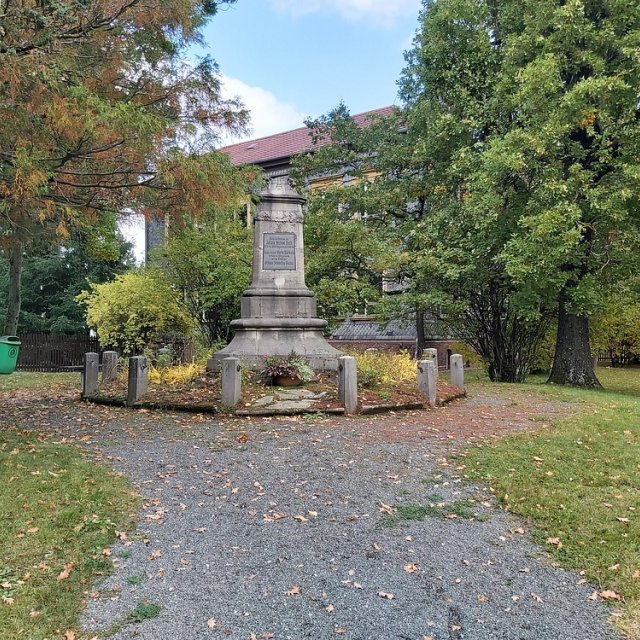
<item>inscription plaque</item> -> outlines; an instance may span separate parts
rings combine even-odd
[[[296,270],[295,248],[296,238],[295,233],[263,233],[262,269],[267,270]]]

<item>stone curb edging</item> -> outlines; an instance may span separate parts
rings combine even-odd
[[[441,401],[437,402],[437,406],[441,407],[446,405],[454,401],[461,399],[468,397],[467,396],[466,390],[462,390],[461,392],[448,396]]]
[[[388,403],[377,405],[365,405],[359,408],[358,413],[362,415],[369,415],[394,411],[399,410],[407,410],[424,409],[427,405],[421,402],[408,402],[406,403],[402,403],[396,404],[392,403]]]
[[[132,404],[127,404],[126,400],[121,400],[96,396],[86,397],[80,398],[85,402],[108,406],[112,406],[136,409],[143,409],[163,411],[172,411],[194,413],[200,413],[223,414],[220,410],[213,406],[204,406],[184,404],[146,402],[136,402]]]
[[[279,416],[289,416],[315,414],[342,415],[345,413],[345,409],[341,407],[342,408],[328,408],[322,409],[318,408],[298,409],[261,409],[253,411],[245,409],[235,411],[233,415],[241,417],[250,417],[254,416],[258,417]]]
[[[144,402],[137,402],[133,404],[128,404],[123,400],[95,396],[90,397],[81,397],[83,401],[101,405],[161,411],[171,411],[191,413],[208,413],[218,415],[227,415],[241,417],[249,417],[290,416],[316,414],[337,415],[344,415],[345,411],[343,407],[337,408],[277,409],[273,410],[265,409],[252,410],[242,409],[227,412],[221,411],[213,406],[204,406],[184,404]],[[421,402],[409,402],[405,403],[386,403],[378,405],[362,405],[355,415],[371,415],[395,411],[418,410],[428,408],[428,404]],[[449,396],[438,402],[437,406],[444,406],[453,401],[466,397],[466,390],[459,393]]]

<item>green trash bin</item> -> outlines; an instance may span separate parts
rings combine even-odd
[[[16,368],[21,342],[17,336],[0,336],[0,374],[10,374],[14,372]]]

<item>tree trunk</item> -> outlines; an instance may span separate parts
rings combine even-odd
[[[4,333],[8,335],[14,335],[17,333],[19,316],[21,305],[21,281],[23,258],[23,251],[24,247],[22,242],[13,238],[9,247],[9,274],[7,315],[4,329]]]
[[[601,385],[595,374],[590,348],[589,335],[589,316],[572,314],[566,310],[567,303],[566,294],[563,290],[560,295],[558,318],[558,327],[553,365],[548,382],[551,383],[583,387],[600,388]]]

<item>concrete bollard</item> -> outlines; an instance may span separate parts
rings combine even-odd
[[[98,386],[99,358],[99,354],[91,352],[84,354],[84,364],[82,374],[82,397],[85,398],[93,396],[97,392]]]
[[[221,392],[223,405],[230,407],[235,407],[241,399],[241,371],[240,362],[238,358],[229,357],[222,360],[221,365]]]
[[[357,409],[357,368],[355,358],[350,356],[343,356],[338,359],[338,393],[340,402],[344,405],[346,414],[355,413]]]
[[[438,350],[434,348],[422,349],[422,358],[426,360],[432,361],[434,363],[435,373],[435,378],[437,382],[439,376],[438,359]]]
[[[104,351],[102,358],[102,383],[115,382],[117,378],[117,360],[118,356],[115,351]]]
[[[421,395],[425,397],[431,407],[436,407],[437,385],[435,370],[435,366],[433,360],[422,360],[417,364],[418,372],[418,389]]]
[[[464,363],[463,356],[459,354],[453,354],[450,359],[450,366],[451,384],[459,387],[464,390]]]
[[[129,357],[128,386],[127,405],[132,405],[145,395],[148,389],[149,367],[148,358],[144,356]]]

